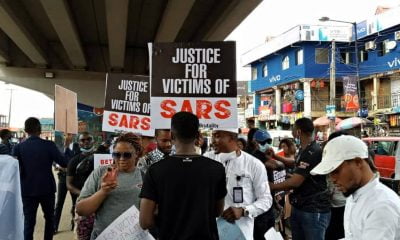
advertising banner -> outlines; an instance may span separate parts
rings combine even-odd
[[[151,102],[151,110],[152,128],[170,128],[170,120],[176,112],[184,111],[191,112],[197,115],[203,128],[237,128],[237,95],[235,42],[202,42],[198,43],[149,43],[150,60]]]
[[[347,76],[343,77],[344,96],[345,106],[346,112],[350,112],[357,111],[359,108],[359,97],[357,91],[357,78],[354,76]]]
[[[122,131],[138,133],[144,135],[152,135],[153,130],[150,129],[151,120],[150,119],[150,91],[149,80],[147,76],[140,76],[136,75],[107,73],[105,105],[103,116],[102,131],[115,132]]]

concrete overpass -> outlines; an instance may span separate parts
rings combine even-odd
[[[224,40],[250,13],[263,0],[68,0],[0,0],[0,80],[42,92],[51,97],[54,93],[54,84],[59,84],[78,93],[78,101],[87,104],[100,107],[104,102],[105,72],[123,72],[148,75],[148,59],[147,42],[171,42],[212,41]],[[54,78],[45,78],[45,73],[53,74]]]

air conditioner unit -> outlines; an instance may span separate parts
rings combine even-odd
[[[373,50],[377,47],[376,46],[374,41],[368,41],[370,42],[366,42],[365,45],[365,50]]]
[[[396,40],[400,40],[400,31],[396,31],[395,33],[394,31],[394,39]]]

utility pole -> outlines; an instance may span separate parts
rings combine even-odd
[[[8,122],[8,126],[9,128],[11,127],[10,123],[11,117],[12,101],[12,98],[14,89],[5,89],[9,91],[10,91],[10,95],[9,108]]]
[[[335,40],[332,40],[331,53],[330,75],[330,99],[329,103],[331,106],[335,106],[336,109],[335,97],[336,99],[336,63],[336,45]],[[335,118],[332,118],[329,125],[330,129],[330,133],[334,132],[335,128]]]

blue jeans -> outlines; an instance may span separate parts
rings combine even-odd
[[[292,206],[292,210],[290,219],[292,234],[292,240],[325,240],[325,233],[330,221],[331,214],[330,212],[324,213],[318,213],[306,212],[298,209]]]

